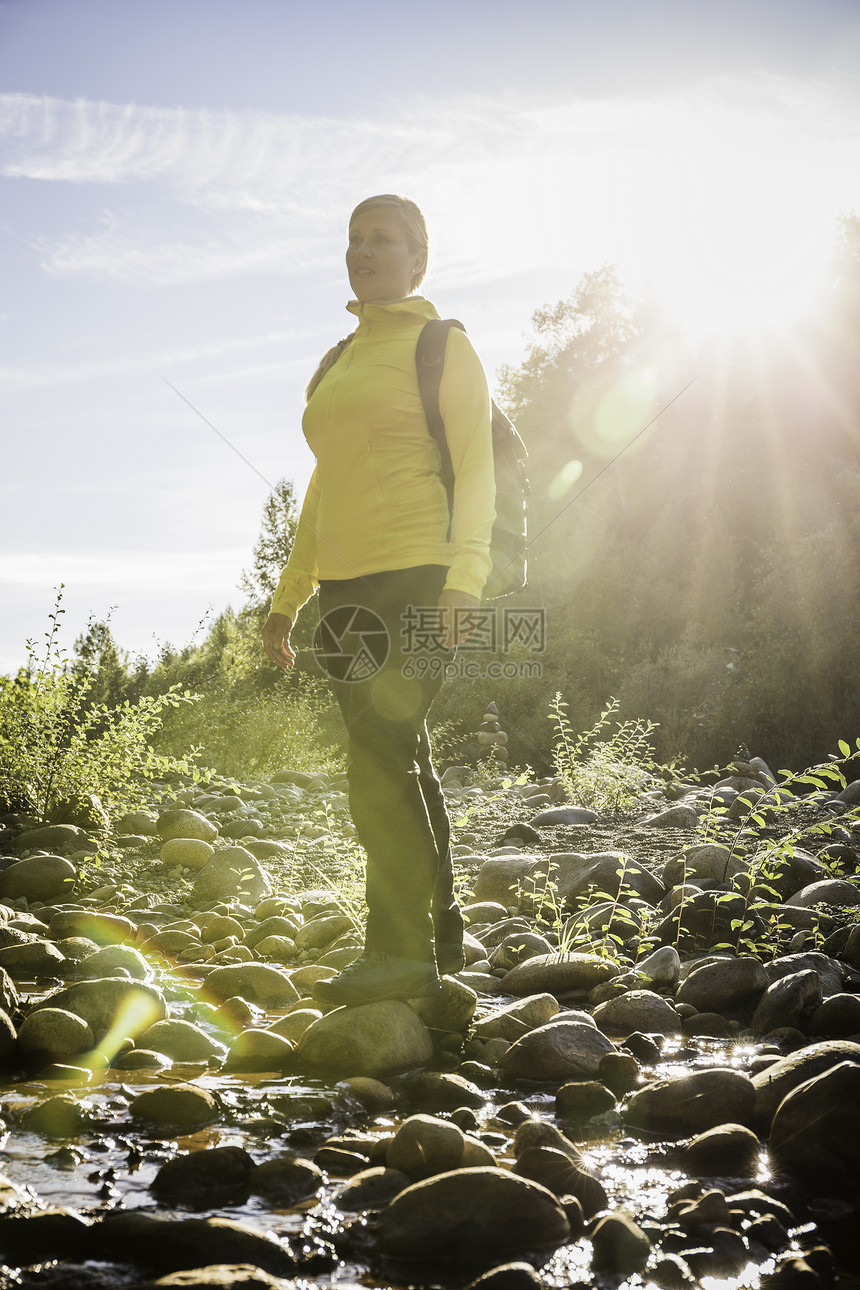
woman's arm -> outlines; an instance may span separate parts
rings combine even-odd
[[[272,614],[287,618],[293,623],[300,609],[317,589],[317,521],[320,491],[317,468],[311,478],[302,508],[294,541],[287,564],[283,570],[272,601]]]
[[[483,367],[467,336],[457,328],[450,328],[439,399],[454,476],[453,519],[451,537],[455,550],[445,585],[445,590],[465,593],[478,603],[485,583],[491,571],[490,542],[495,512],[495,484],[491,426],[491,408],[489,392]]]

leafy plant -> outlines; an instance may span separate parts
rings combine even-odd
[[[43,656],[37,660],[33,641],[28,641],[28,664],[15,679],[0,678],[0,799],[8,809],[23,811],[45,820],[61,808],[96,813],[107,804],[124,809],[144,799],[146,781],[175,773],[197,776],[194,748],[180,758],[155,752],[151,744],[168,711],[194,702],[195,696],[174,686],[158,697],[141,698],[135,703],[125,700],[114,706],[90,701],[95,678],[93,672],[69,666],[58,644],[62,586],[51,614]]]
[[[567,705],[558,692],[551,705],[549,717],[556,727],[555,760],[558,771],[575,803],[601,811],[620,814],[638,807],[643,791],[670,778],[676,769],[674,761],[664,765],[656,761],[651,736],[656,727],[652,722],[639,719],[622,721],[617,718],[620,703],[614,697],[610,699],[591,728],[579,734],[574,733],[567,715]]]
[[[324,684],[307,675],[292,675],[272,690],[256,693],[219,683],[209,689],[194,708],[175,709],[165,722],[155,744],[159,751],[178,757],[190,745],[198,746],[208,765],[222,775],[239,777],[262,776],[283,769],[330,772],[342,769],[343,757],[338,745],[326,735],[325,719],[332,700]]]

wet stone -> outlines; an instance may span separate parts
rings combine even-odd
[[[562,1118],[577,1122],[584,1121],[613,1109],[615,1105],[615,1096],[604,1084],[598,1081],[568,1082],[561,1086],[556,1095],[556,1110]]]
[[[54,1139],[72,1138],[77,1136],[89,1125],[91,1118],[91,1108],[68,1094],[59,1094],[33,1106],[25,1112],[22,1118],[22,1124],[25,1130]]]
[[[562,1017],[532,1031],[510,1046],[502,1058],[501,1069],[506,1076],[517,1079],[556,1081],[560,1083],[576,1077],[588,1078],[596,1075],[603,1057],[614,1050],[614,1044],[593,1026],[576,1021],[567,1021]]]
[[[90,1050],[94,1042],[92,1030],[82,1018],[73,1013],[57,1008],[45,1008],[29,1014],[21,1025],[18,1040],[21,1049],[33,1062],[54,1061],[77,1056]]]
[[[291,1207],[316,1194],[324,1184],[325,1176],[321,1168],[308,1160],[287,1156],[265,1161],[256,1167],[250,1180],[250,1189],[252,1194],[261,1196],[279,1207]]]
[[[170,1274],[157,1280],[136,1283],[130,1290],[202,1290],[295,1290],[294,1283],[273,1276],[249,1263],[232,1263],[206,1266]]]
[[[250,1028],[238,1035],[230,1047],[225,1064],[226,1069],[246,1071],[283,1071],[291,1065],[293,1046],[288,1040],[270,1030]]]
[[[528,1262],[514,1261],[493,1268],[471,1282],[467,1290],[539,1290],[543,1283],[540,1276]]]
[[[251,1156],[237,1145],[211,1148],[176,1157],[162,1165],[151,1184],[152,1193],[161,1201],[194,1206],[236,1203],[247,1197],[255,1165]]]
[[[684,1153],[685,1164],[692,1173],[707,1177],[723,1176],[754,1177],[760,1165],[762,1145],[756,1135],[747,1127],[739,1124],[723,1124],[694,1137],[686,1147]]]
[[[367,1076],[377,1078],[414,1069],[427,1064],[433,1053],[432,1039],[421,1018],[406,1004],[395,999],[351,1008],[340,1008],[320,1018],[303,1033],[295,1051],[297,1069],[332,1077]]]
[[[403,1083],[402,1088],[412,1103],[420,1107],[422,1111],[431,1112],[453,1110],[459,1107],[482,1108],[486,1100],[483,1092],[462,1075],[427,1072],[408,1077]]]
[[[728,1122],[748,1123],[752,1117],[756,1101],[755,1087],[749,1077],[738,1071],[727,1069],[693,1070],[686,1075],[655,1080],[649,1085],[632,1093],[622,1112],[626,1123],[652,1133],[680,1136],[706,1130]]]
[[[160,1129],[193,1130],[215,1122],[219,1116],[217,1104],[213,1095],[205,1089],[189,1084],[180,1084],[146,1090],[133,1099],[130,1108],[131,1115]]]
[[[450,1172],[412,1185],[396,1196],[380,1218],[379,1243],[383,1254],[408,1266],[486,1270],[502,1260],[554,1249],[568,1238],[570,1228],[566,1215],[553,1194],[534,1183],[500,1169],[490,1168]]]
[[[643,1230],[622,1210],[600,1217],[589,1232],[593,1247],[593,1265],[596,1270],[624,1275],[640,1271],[648,1261],[651,1251],[651,1242]]]

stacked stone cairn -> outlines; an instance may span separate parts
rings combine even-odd
[[[505,764],[507,760],[507,750],[508,734],[503,731],[499,721],[499,715],[498,710],[494,702],[489,702],[483,716],[481,725],[477,735],[480,756],[485,759]]]

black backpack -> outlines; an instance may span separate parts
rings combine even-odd
[[[510,420],[493,401],[491,421],[496,492],[496,516],[493,526],[490,551],[492,567],[484,593],[485,599],[494,599],[525,589],[527,573],[527,513],[526,500],[529,489],[525,466],[527,451],[522,439]],[[450,537],[450,519],[453,515],[454,473],[439,404],[439,394],[449,329],[454,326],[466,331],[460,321],[437,319],[424,324],[417,343],[416,362],[419,390],[430,433],[437,442],[441,456],[441,478],[448,496]]]

